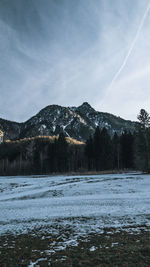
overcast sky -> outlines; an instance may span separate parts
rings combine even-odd
[[[0,0],[0,117],[11,120],[24,121],[35,114],[42,108],[48,105],[55,104],[66,106],[78,106],[87,101],[98,111],[109,112],[126,119],[135,120],[140,109],[143,108],[150,112],[150,0],[114,0]]]

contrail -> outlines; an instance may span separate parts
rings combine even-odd
[[[138,39],[140,33],[142,29],[146,18],[150,9],[150,3],[149,3],[146,9],[142,18],[139,26],[134,39],[126,56],[121,66],[113,78],[108,88],[108,91],[112,86],[113,84],[116,80],[126,65],[129,58],[133,50]]]

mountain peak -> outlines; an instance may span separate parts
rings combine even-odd
[[[85,107],[92,108],[90,104],[87,102],[83,102],[83,104],[78,107]]]
[[[83,104],[78,107],[77,110],[81,112],[82,113],[86,113],[86,114],[91,112],[95,112],[94,108],[92,108],[90,104],[87,102],[83,102]]]

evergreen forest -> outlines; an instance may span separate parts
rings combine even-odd
[[[11,141],[0,144],[0,175],[18,175],[41,174],[67,173],[76,172],[88,172],[86,171],[94,172],[112,170],[139,170],[149,172],[150,170],[150,126],[149,128],[150,119],[149,114],[142,108],[138,116],[139,124],[139,129],[134,132],[123,131],[120,137],[115,131],[113,136],[110,136],[106,128],[101,129],[97,127],[93,136],[89,137],[86,143],[76,142],[68,142],[68,141],[63,132],[56,138],[31,138],[21,141]]]

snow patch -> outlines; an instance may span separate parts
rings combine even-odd
[[[44,124],[40,125],[44,128],[42,129],[46,129],[48,127]]]
[[[54,133],[56,129],[56,125],[53,125],[53,131]]]
[[[68,227],[71,229],[71,235],[69,232],[69,242],[64,236],[62,243],[59,243],[60,248],[67,246],[71,246],[75,245],[79,235],[85,235],[91,232],[102,232],[105,227],[119,227],[130,226],[132,231],[132,226],[139,225],[150,225],[150,215],[149,211],[150,203],[150,175],[144,175],[136,173],[120,174],[73,176],[38,176],[0,177],[0,205],[1,209],[0,228],[0,235],[8,232],[17,233],[25,233],[36,228],[46,229],[48,227],[48,234],[54,234],[59,232],[59,228]],[[53,248],[55,251],[55,243]]]
[[[96,250],[97,248],[94,246],[92,246],[89,250],[92,252]]]
[[[31,259],[29,266],[28,264],[28,267],[33,267],[39,263],[39,262],[43,261],[47,261],[47,258],[41,258],[39,259],[34,262],[33,263]]]

